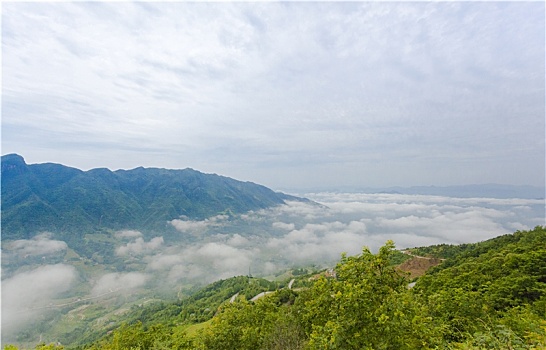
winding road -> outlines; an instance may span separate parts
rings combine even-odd
[[[267,292],[262,292],[253,297],[250,301],[255,301],[264,296],[275,292],[273,291],[265,291]],[[295,281],[294,277],[293,279],[290,280],[287,287],[289,290],[292,289],[292,286]],[[238,292],[231,297],[229,302],[232,303],[234,302],[239,294]]]

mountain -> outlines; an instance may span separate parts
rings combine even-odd
[[[414,194],[469,198],[475,197],[480,198],[499,198],[503,199],[510,198],[543,199],[545,195],[545,188],[533,186],[525,185],[518,186],[514,185],[490,184],[476,184],[472,185],[450,186],[415,186],[407,188],[399,187],[393,187],[386,190],[386,192],[405,194]]]
[[[84,171],[59,164],[27,164],[21,155],[11,154],[1,157],[2,239],[27,238],[41,231],[64,232],[96,230],[100,228],[154,230],[164,229],[168,221],[184,216],[191,219],[201,219],[220,214],[241,213],[284,204],[286,200],[305,200],[277,192],[255,183],[239,181],[214,174],[205,174],[192,169],[175,170],[139,167],[135,169],[111,171],[105,168],[101,168]]]
[[[534,199],[545,199],[546,188],[542,186],[518,185],[492,184],[468,184],[470,185],[448,186],[421,186],[403,187],[399,186],[393,187],[368,187],[348,186],[328,187],[289,189],[283,189],[294,193],[340,192],[353,193],[390,194],[419,195],[444,196],[459,198],[491,198],[506,199],[511,198]]]

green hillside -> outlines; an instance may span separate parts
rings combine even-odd
[[[42,231],[61,233],[74,232],[92,232],[96,230],[113,229],[165,230],[168,221],[184,216],[193,219],[202,219],[220,214],[241,213],[283,204],[285,200],[302,200],[297,198],[273,191],[263,186],[248,182],[243,182],[213,174],[204,174],[191,169],[175,170],[148,168],[112,171],[103,168],[83,171],[58,164],[35,164],[27,165],[21,155],[12,154],[2,156],[2,239],[29,238]]]
[[[245,276],[214,283],[192,297],[176,303],[160,304],[137,310],[129,314],[123,325],[101,339],[79,348],[92,349],[448,349],[543,349],[546,345],[546,231],[543,226],[530,231],[518,232],[460,248],[457,253],[419,279],[414,288],[408,288],[408,280],[392,263],[396,251],[392,242],[387,242],[376,255],[365,248],[359,256],[343,256],[332,274],[326,274],[311,283],[310,287],[291,290],[284,288],[253,302],[242,296],[231,302],[226,301],[232,293],[245,290],[250,283]],[[266,282],[259,282],[264,289],[272,289]]]
[[[185,329],[191,326],[209,321],[215,314],[221,305],[229,302],[231,298],[235,300],[250,299],[262,292],[275,290],[279,287],[278,283],[259,278],[252,278],[245,276],[239,276],[217,281],[201,289],[196,290],[188,296],[176,301],[166,301],[152,300],[147,304],[133,304],[128,312],[118,323],[107,323],[97,327],[93,322],[89,326],[70,330],[58,339],[65,343],[69,343],[73,346],[82,345],[95,341],[122,324],[141,324],[146,327],[154,327],[158,326],[172,328],[180,327]]]

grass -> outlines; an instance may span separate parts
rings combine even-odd
[[[189,326],[185,329],[186,333],[189,337],[193,337],[195,336],[202,330],[209,327],[212,321],[212,319],[201,323],[194,324]]]

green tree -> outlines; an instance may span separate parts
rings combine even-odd
[[[317,349],[405,349],[426,348],[439,341],[439,334],[432,325],[431,319],[425,316],[425,311],[414,299],[407,289],[407,279],[389,263],[395,247],[393,241],[389,241],[381,248],[376,256],[365,247],[361,255],[352,257],[342,256],[341,262],[335,267],[336,278],[320,278],[303,299],[305,311],[303,321],[309,336],[308,348]]]
[[[7,345],[2,349],[7,350],[18,350],[18,347],[14,345],[10,344]]]
[[[273,350],[277,349],[292,350],[302,349],[305,342],[305,334],[301,328],[298,319],[293,315],[292,305],[296,297],[295,291],[283,290],[263,297],[254,302],[244,300],[233,303],[228,303],[222,306],[219,312],[212,321],[211,326],[202,333],[198,338],[203,349],[237,349],[244,350],[269,349]]]
[[[41,343],[35,347],[35,350],[61,350],[65,348],[63,346],[59,344],[59,345],[52,343],[49,344]]]

